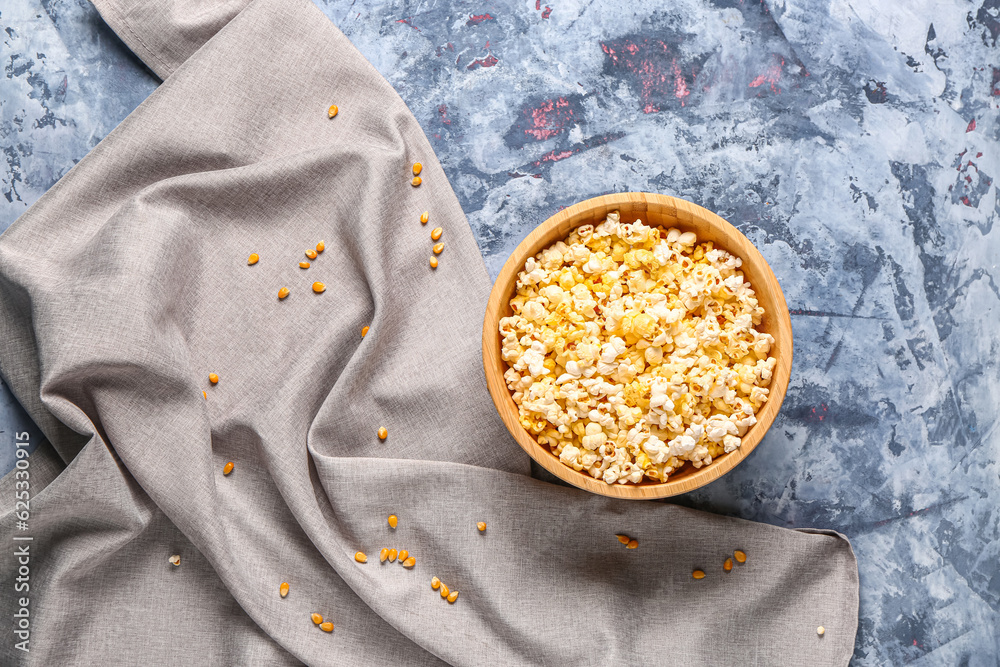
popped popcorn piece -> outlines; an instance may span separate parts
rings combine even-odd
[[[637,483],[644,478],[661,481],[686,464],[699,468],[738,448],[749,429],[756,423],[755,414],[767,400],[776,360],[769,355],[775,339],[756,329],[764,312],[740,270],[742,260],[708,242],[698,243],[696,234],[675,229],[661,230],[638,221],[624,224],[614,211],[601,224],[580,226],[565,238],[526,260],[510,302],[513,315],[500,319],[501,356],[509,366],[503,377],[518,407],[521,424],[568,466],[611,484]]]

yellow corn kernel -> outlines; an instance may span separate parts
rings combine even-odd
[[[737,562],[741,564],[745,563],[747,559],[746,553],[740,550],[734,551],[734,556]]]
[[[449,603],[453,603],[457,600],[459,593],[456,589],[455,591],[450,592],[446,599]]]
[[[616,537],[621,544],[626,545],[630,542],[630,538],[627,536],[623,534],[616,534]]]
[[[631,549],[636,549],[638,546],[638,541],[634,539],[632,539],[627,543],[626,548]]]
[[[422,170],[422,164],[418,162],[417,162],[413,164],[412,168],[412,172],[414,176],[416,176],[420,174]]]
[[[357,562],[362,563],[367,563],[367,557],[365,553],[358,551],[354,557]]]
[[[210,373],[209,375],[209,379],[210,383],[214,385],[218,383],[219,379],[218,375],[215,373]]]
[[[450,591],[447,585],[446,585],[442,582],[440,587],[440,591],[439,591],[442,598],[447,598],[448,594],[449,596]]]
[[[419,186],[422,182],[422,180],[419,176],[415,176],[411,181],[411,185],[415,187]]]
[[[326,288],[325,284],[319,281],[313,283],[312,288],[313,291],[318,294],[324,292]]]
[[[478,522],[477,524],[477,528],[479,532],[483,532],[486,530],[487,524],[484,522]]]
[[[388,557],[389,549],[387,548],[382,548],[380,552],[380,562],[385,562]]]
[[[425,211],[421,214],[420,219],[421,224],[426,224],[429,220],[429,211]]]
[[[203,390],[203,397],[206,401],[207,399],[207,392]]]
[[[229,475],[232,471],[234,467],[234,463],[230,461],[226,463],[223,469],[223,474],[225,475]]]
[[[732,558],[727,558],[724,562],[723,567],[724,571],[728,572],[732,570],[733,568],[733,562]]]
[[[252,265],[256,264],[259,260],[259,256],[257,253],[253,253],[249,255],[248,260],[248,265]]]
[[[438,260],[435,256],[430,259],[430,265],[432,269],[436,269],[438,265]]]
[[[388,432],[386,428],[381,426],[378,430],[377,434],[380,440],[384,440],[387,438]]]
[[[399,551],[398,556],[398,560],[401,562],[405,561],[408,557],[409,553],[406,549],[403,549]]]
[[[301,261],[303,262],[299,262],[299,267],[303,269],[307,269],[311,266],[310,262],[306,261]]]
[[[437,241],[441,236],[443,232],[443,227],[438,227],[432,230],[431,235],[432,240]]]
[[[319,625],[320,629],[328,633],[334,631],[334,623],[327,621]]]
[[[305,255],[311,260],[313,260],[317,258],[317,253],[314,249],[310,248],[305,250]]]
[[[396,529],[398,522],[398,517],[395,515],[390,515],[388,518],[388,523],[391,528]],[[382,438],[381,431],[385,429],[380,429],[380,436]]]
[[[288,288],[283,287],[278,291],[278,296],[279,300],[285,299],[289,294],[289,292]]]
[[[325,249],[325,242],[321,240],[321,241],[317,243],[315,249],[317,253],[322,253]]]
[[[700,570],[694,570],[692,574],[693,578],[698,580],[702,579],[706,576],[704,572]]]
[[[181,557],[178,555],[171,555],[168,560],[171,564],[175,566],[179,566],[181,561]]]
[[[279,593],[282,598],[284,598],[288,595],[290,587],[287,582],[281,582],[279,589]]]
[[[431,585],[433,590],[438,590],[441,585],[441,581],[438,577],[434,576],[431,580]]]
[[[362,338],[366,336],[370,328],[369,326],[364,326],[361,331]]]
[[[435,254],[439,254],[443,251],[444,245],[443,241],[442,243],[438,243],[433,246],[432,250]]]
[[[338,114],[339,110],[337,105],[331,105],[328,110],[328,117],[331,118],[335,117]]]
[[[818,626],[816,630],[817,634],[817,635],[822,636],[825,634],[825,630],[824,626]]]
[[[313,613],[312,615],[311,613],[311,620],[315,623],[313,624],[319,625],[324,622],[323,621],[323,616],[317,613]]]
[[[391,548],[389,551],[388,556],[388,560],[391,562],[395,562],[398,554],[397,550],[395,548]]]
[[[414,567],[415,563],[415,557],[411,556],[406,559],[406,560],[402,562],[403,567],[408,568],[408,569]]]

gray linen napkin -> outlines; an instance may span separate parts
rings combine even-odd
[[[370,665],[399,664],[511,665],[844,665],[852,654],[858,611],[857,565],[847,540],[832,532],[786,530],[657,503],[615,501],[533,480],[526,457],[502,426],[486,391],[477,341],[490,283],[466,220],[420,128],[397,95],[317,8],[303,0],[219,4],[208,10],[178,3],[97,3],[113,28],[166,82],[0,238],[0,373],[50,441],[32,455],[30,529],[15,531],[14,473],[0,481],[3,534],[27,538],[3,549],[0,613],[9,622],[20,607],[16,550],[28,544],[30,640],[4,635],[2,664],[64,665]],[[406,548],[417,560],[412,571],[377,559],[380,547]],[[430,270],[430,227],[445,228],[440,268]],[[430,588],[433,575],[461,594],[452,606]],[[738,547],[750,555],[747,563],[724,574],[721,562]],[[320,239],[327,247],[306,271],[296,265]],[[423,186],[410,187],[410,164],[423,162]],[[336,623],[330,635],[312,625],[313,611]],[[614,533],[637,537],[639,549],[625,550]],[[329,287],[320,295],[309,288],[317,279]],[[287,599],[277,594],[283,580],[292,586]]]

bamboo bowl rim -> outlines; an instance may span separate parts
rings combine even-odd
[[[793,352],[791,320],[782,290],[768,263],[752,243],[734,226],[716,214],[686,200],[653,193],[627,192],[596,197],[582,201],[551,216],[532,230],[508,257],[493,286],[485,313],[482,344],[484,369],[489,391],[500,416],[515,439],[532,459],[560,479],[574,486],[600,495],[628,499],[649,499],[669,497],[697,489],[723,476],[748,456],[762,439],[780,410],[789,383]],[[743,260],[741,268],[765,312],[758,330],[769,333],[776,339],[769,354],[777,359],[772,375],[768,400],[756,414],[757,423],[747,431],[738,450],[716,457],[712,463],[699,469],[687,464],[665,482],[646,480],[636,484],[608,484],[562,463],[549,447],[540,445],[519,423],[517,407],[503,377],[508,365],[501,359],[500,318],[511,314],[509,303],[517,278],[527,258],[567,236],[571,230],[584,224],[601,222],[611,211],[619,211],[623,223],[642,219],[644,224],[696,232],[699,242],[709,240]]]

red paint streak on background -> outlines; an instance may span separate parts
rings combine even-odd
[[[484,58],[480,58],[473,61],[466,69],[472,70],[478,67],[486,68],[495,66],[499,61],[496,57],[490,54]]]
[[[438,108],[438,114],[443,125],[452,125],[452,120],[448,116],[448,110],[446,104],[441,104]]]
[[[536,10],[540,10],[541,8],[541,0],[536,0],[535,7]]]
[[[1000,84],[1000,69],[994,67],[992,70],[991,95],[994,96],[1000,96],[1000,86],[997,85]]]
[[[552,100],[546,100],[537,107],[524,110],[530,125],[524,132],[539,141],[549,139],[565,131],[567,125],[572,124],[574,117],[574,112],[568,100],[562,97]]]
[[[466,24],[467,25],[477,25],[485,21],[491,20],[495,20],[495,17],[494,17],[488,13],[480,15],[470,15],[470,17]]]
[[[973,131],[976,129],[976,120],[977,119],[973,118],[968,125],[966,131],[966,133]]]
[[[412,17],[408,17],[404,19],[400,19],[395,22],[402,23],[420,32],[420,29],[412,24]]]
[[[764,73],[759,75],[750,82],[748,87],[753,88],[761,87],[764,83],[768,83],[771,91],[780,94],[780,90],[776,86],[781,76],[785,62],[784,58],[779,58],[780,62],[773,62]]]
[[[691,91],[689,82],[693,83],[695,76],[693,71],[686,75],[682,63],[673,48],[661,40],[640,39],[636,40],[627,38],[619,42],[601,43],[602,50],[609,56],[612,65],[620,67],[634,75],[638,87],[642,111],[647,114],[663,111],[665,98],[673,97],[680,101],[681,106],[685,106]]]
[[[544,10],[541,15],[542,20],[543,19],[548,19],[550,16],[552,12],[552,8],[550,6],[546,6]]]

